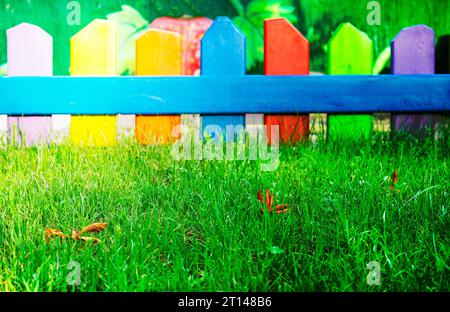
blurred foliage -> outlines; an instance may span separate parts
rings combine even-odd
[[[403,28],[419,24],[425,24],[434,29],[436,33],[436,38],[450,33],[450,1],[446,0],[377,0],[381,8],[381,25],[368,25],[367,20],[369,0],[298,0],[304,13],[307,27],[307,36],[311,44],[311,66],[313,70],[327,72],[326,46],[334,31],[341,22],[349,22],[368,35],[374,42],[376,58],[382,58],[388,56],[381,54],[395,37]]]
[[[135,9],[124,4],[121,11],[113,13],[107,15],[107,20],[116,21],[118,26],[118,69],[120,74],[125,75],[133,75],[135,68],[135,40],[149,27],[149,22]]]
[[[298,18],[295,13],[296,9],[293,5],[293,0],[254,0],[248,4],[246,10],[239,0],[229,0],[235,6],[236,10],[239,15],[232,20],[246,36],[247,40],[247,68],[252,69],[257,62],[264,62],[264,20],[266,19],[284,17],[296,25]]]
[[[350,22],[362,31],[366,32],[374,42],[375,53],[378,58],[377,72],[383,64],[388,64],[388,55],[385,49],[400,30],[405,27],[418,24],[426,24],[435,30],[437,37],[450,33],[450,1],[434,0],[378,0],[381,6],[381,25],[370,26],[366,20],[369,13],[367,6],[370,0],[205,0],[78,0],[81,6],[81,24],[72,26],[66,22],[69,0],[0,0],[0,64],[6,63],[6,30],[22,22],[28,22],[38,25],[51,34],[54,39],[54,75],[67,75],[69,66],[69,39],[95,18],[109,18],[123,21],[120,31],[120,57],[125,60],[121,66],[121,71],[131,68],[133,60],[130,60],[132,38],[142,30],[146,24],[161,16],[169,16],[180,17],[184,15],[197,16],[206,16],[213,19],[219,16],[230,16],[246,34],[249,42],[249,73],[262,73],[262,19],[269,17],[284,16],[291,20],[311,42],[311,67],[313,71],[327,72],[327,64],[326,49],[328,41],[339,24],[343,22]]]
[[[214,19],[218,16],[237,16],[234,7],[228,0],[78,0],[81,7],[81,25],[69,25],[66,21],[67,16],[70,12],[67,8],[68,0],[0,0],[0,64],[6,63],[6,30],[22,22],[28,22],[39,26],[53,36],[54,40],[54,75],[69,75],[70,38],[88,24],[95,18],[106,18],[109,13],[121,11],[121,5],[127,5],[137,10],[146,20],[150,22],[159,17],[164,16],[180,17],[184,15],[197,16],[205,16]],[[251,0],[241,0],[243,5],[247,5]]]

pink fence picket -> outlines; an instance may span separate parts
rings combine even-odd
[[[52,76],[53,68],[52,64],[53,60],[53,41],[51,36],[39,27],[27,23],[23,23],[7,30],[7,47],[8,69],[8,76]],[[28,146],[48,143],[51,138],[52,121],[51,116],[33,117],[10,116],[8,119],[8,129],[11,140]]]

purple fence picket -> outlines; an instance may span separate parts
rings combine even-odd
[[[432,29],[424,25],[418,25],[403,29],[394,39],[391,44],[392,53],[391,66],[391,70],[392,74],[435,74],[435,35]],[[414,131],[428,127],[433,125],[435,117],[432,115],[391,114],[391,127],[392,131],[404,130],[405,131]]]

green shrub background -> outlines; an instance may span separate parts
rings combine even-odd
[[[149,21],[161,16],[179,16],[183,15],[216,17],[222,15],[234,17],[237,13],[230,0],[79,0],[82,11],[80,26],[69,26],[66,22],[68,0],[0,0],[0,64],[6,63],[6,29],[23,22],[27,22],[35,24],[43,28],[54,37],[54,75],[67,75],[69,66],[69,41],[71,37],[95,18],[105,18],[107,14],[120,10],[121,5],[126,4],[135,8]],[[450,34],[450,2],[439,0],[380,0],[382,17],[381,26],[369,26],[366,21],[368,12],[367,7],[368,0],[293,0],[298,18],[297,27],[310,39],[312,47],[312,70],[326,72],[327,68],[326,59],[326,44],[339,23],[350,22],[368,34],[375,42],[376,54],[379,54],[402,28],[416,24],[426,24],[435,30],[437,37],[446,34]],[[261,73],[263,67],[259,63],[250,73]],[[252,0],[241,0],[245,7]]]

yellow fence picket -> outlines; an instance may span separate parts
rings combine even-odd
[[[117,27],[115,22],[96,19],[71,38],[70,46],[71,62],[71,76],[113,76],[117,75]],[[114,146],[117,142],[117,120],[116,116],[72,116],[70,134],[70,141],[76,145],[89,146]],[[98,92],[103,92],[103,90],[98,90]]]
[[[156,29],[150,29],[136,40],[136,75],[141,76],[167,76],[182,75],[182,53],[181,36],[177,33]],[[167,144],[173,141],[172,135],[172,129],[181,123],[181,116],[136,116],[136,137],[140,143],[144,145]]]

